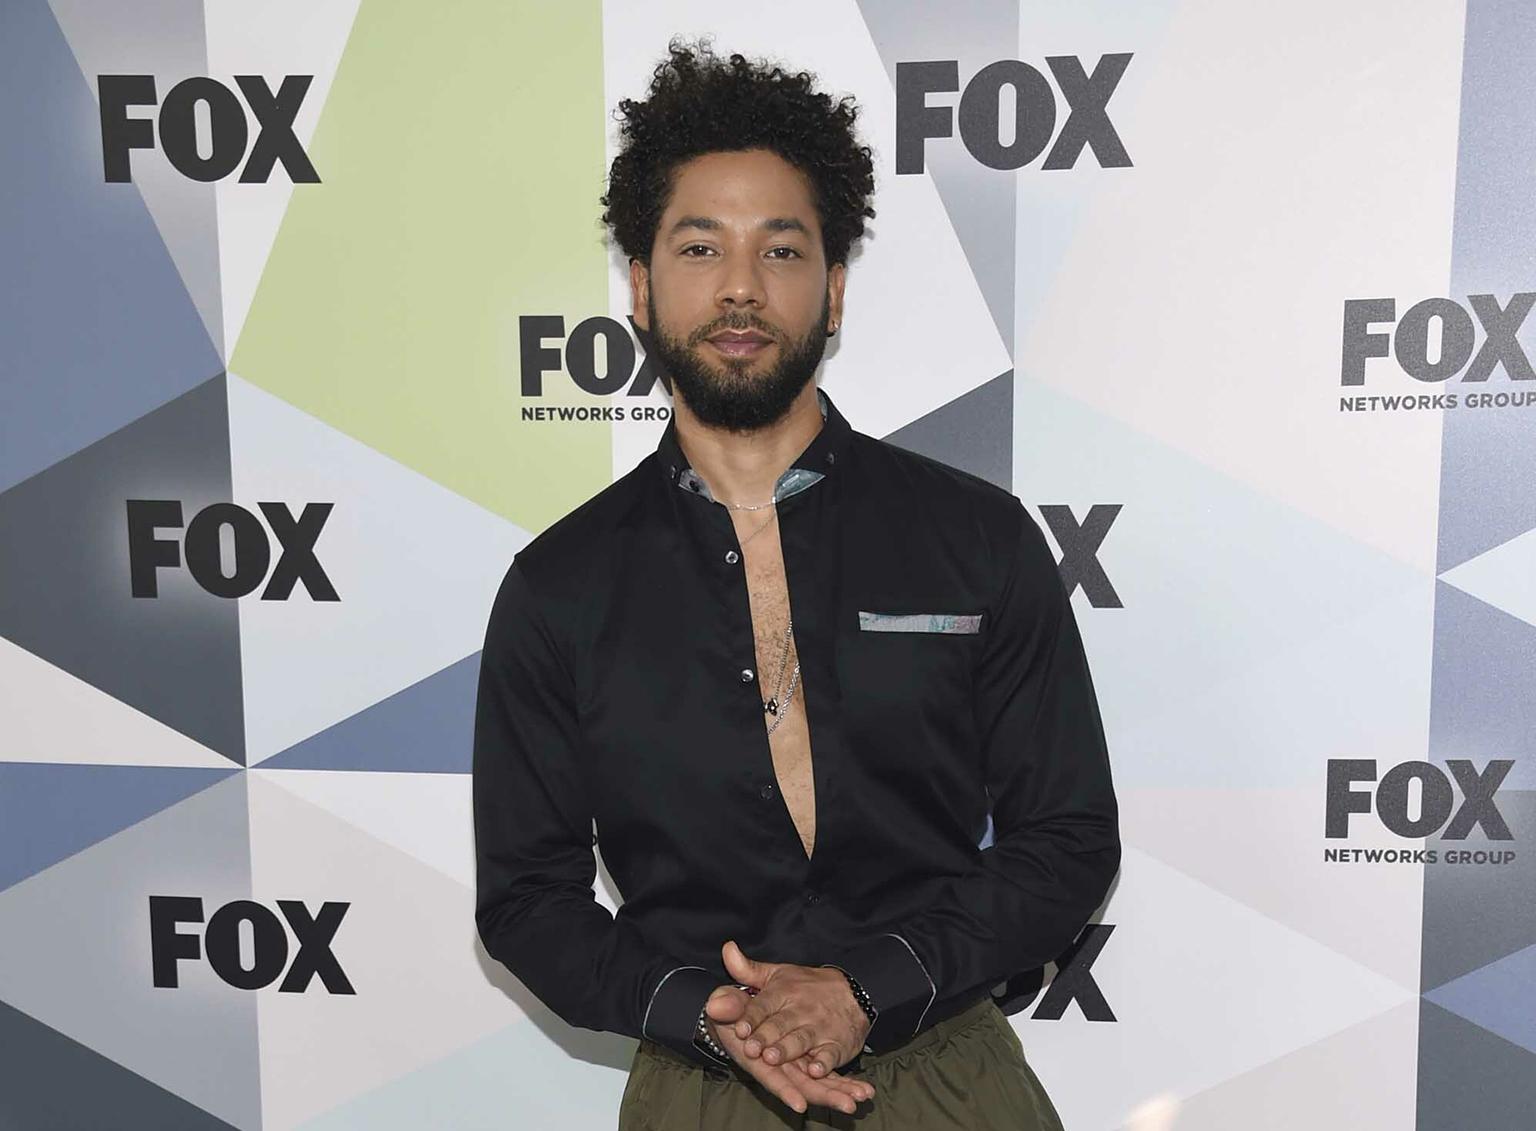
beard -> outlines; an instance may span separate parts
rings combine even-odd
[[[682,398],[696,417],[706,425],[738,432],[753,431],[773,424],[782,419],[818,368],[825,352],[830,304],[825,295],[820,316],[801,339],[788,338],[781,330],[751,313],[734,312],[708,322],[683,339],[672,336],[659,324],[653,295],[647,299],[651,333],[650,351],[663,373],[669,377],[673,394]],[[696,351],[708,337],[724,330],[755,330],[773,339],[778,349],[778,361],[765,372],[751,374],[752,359],[724,358],[719,371],[705,363]]]

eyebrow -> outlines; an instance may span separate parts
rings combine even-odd
[[[686,215],[679,218],[671,227],[670,233],[676,233],[684,229],[692,228],[708,231],[721,231],[725,226],[720,220],[711,217]],[[764,220],[760,226],[764,230],[776,232],[796,232],[809,236],[809,231],[803,222],[793,217],[776,217]]]

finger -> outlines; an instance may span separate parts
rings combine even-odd
[[[794,1063],[814,1079],[827,1080],[845,1080],[860,1100],[872,1099],[876,1091],[873,1083],[844,1075],[829,1066],[837,1065],[852,1058],[844,1056],[835,1042],[826,1042],[807,1053]]]
[[[743,1014],[734,1027],[737,1036],[744,1039],[752,1035],[759,1026],[781,1007],[781,995],[772,991],[763,991],[750,999]]]
[[[753,1028],[748,1044],[756,1043],[758,1047],[757,1055],[776,1042],[787,1032],[800,1026],[797,1012],[787,1008],[772,1014]]]
[[[800,1058],[805,1065],[807,1073],[815,1077],[822,1077],[852,1057],[844,1057],[841,1046],[836,1042],[828,1041],[814,1047],[803,1053]]]
[[[758,1060],[749,1060],[742,1063],[744,1068],[769,1091],[797,1113],[803,1114],[810,1102],[822,1102],[808,1099],[782,1068],[765,1064]]]
[[[809,1102],[831,1107],[848,1114],[854,1114],[858,1103],[864,1098],[864,1091],[860,1086],[860,1082],[836,1075],[819,1080],[806,1076],[796,1062],[784,1066],[784,1075]]]
[[[796,1060],[816,1043],[816,1035],[808,1026],[802,1025],[788,1031],[778,1038],[770,1040],[760,1029],[756,1037],[764,1042],[762,1057],[770,1063],[782,1064]]]
[[[833,1071],[817,1082],[833,1081],[838,1082],[856,1099],[862,1102],[873,1098],[876,1090],[873,1084],[865,1080],[843,1075],[837,1071]]]

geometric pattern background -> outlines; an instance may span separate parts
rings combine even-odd
[[[992,480],[1023,500],[1057,550],[1092,664],[1121,801],[1125,864],[1068,984],[1086,984],[1058,1017],[1035,999],[1010,1003],[1012,1022],[1069,1128],[1137,1131],[1529,1129],[1536,1095],[1536,494],[1536,319],[1521,314],[1536,286],[1536,20],[1521,0],[1074,3],[790,0],[764,12],[690,0],[654,4],[288,0],[258,5],[12,0],[0,7],[0,153],[0,999],[0,1127],[417,1129],[612,1126],[634,1042],[567,1026],[481,948],[475,933],[469,759],[478,652],[495,589],[516,550],[654,449],[670,402],[663,389],[591,395],[569,377],[585,340],[638,369],[624,266],[597,223],[618,99],[641,93],[671,34],[713,34],[720,49],[776,57],[857,98],[877,167],[876,219],[850,266],[848,316],[820,376],[854,427]],[[1084,146],[1066,168],[1041,155],[1008,170],[975,155],[1077,134]],[[1463,348],[1495,362],[1483,378],[1413,379]],[[917,134],[917,63],[954,67],[921,101],[952,126]],[[1394,311],[1351,345],[1344,304],[1385,298]],[[529,389],[529,329],[554,358]],[[623,898],[601,865],[594,897],[611,910]],[[1352,350],[1363,351],[1363,385],[1340,384]],[[105,175],[124,143],[130,179]],[[106,76],[140,76],[136,101]]]

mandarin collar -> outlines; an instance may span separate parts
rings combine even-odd
[[[825,391],[818,386],[816,392],[824,423],[822,427],[776,482],[773,497],[777,503],[819,481],[834,469],[838,458],[846,448],[851,428]],[[693,470],[677,439],[675,417],[668,421],[657,447],[658,461],[662,473],[668,481],[687,491],[716,502],[703,479]]]

